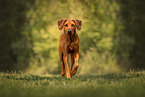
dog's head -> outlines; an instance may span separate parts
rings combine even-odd
[[[67,35],[73,35],[75,33],[76,27],[79,31],[80,30],[82,25],[82,21],[77,19],[61,19],[59,20],[58,21],[58,26],[59,30],[63,30],[61,29],[64,28],[64,33]]]

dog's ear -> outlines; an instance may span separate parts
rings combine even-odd
[[[82,25],[82,21],[77,19],[72,19],[76,22],[76,26],[78,30],[80,30]]]
[[[59,30],[62,30],[64,22],[67,20],[65,19],[60,19],[57,21]]]

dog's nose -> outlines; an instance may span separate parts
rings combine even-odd
[[[67,35],[71,35],[72,33],[71,29],[70,28],[67,32]]]

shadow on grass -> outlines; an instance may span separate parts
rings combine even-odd
[[[47,76],[44,77],[36,75],[19,75],[18,73],[18,77],[16,73],[16,75],[11,75],[11,74],[4,76],[4,77],[8,79],[21,80],[31,81],[40,80],[50,80],[48,81],[55,80],[59,80],[57,81],[62,80],[77,80],[81,81],[94,80],[104,79],[107,80],[114,80],[114,81],[126,79],[135,78],[142,76],[144,76],[144,74],[140,73],[110,73],[106,74],[94,75],[89,74],[85,75],[77,75],[71,78],[72,79],[67,79],[66,77],[56,76],[49,77]]]

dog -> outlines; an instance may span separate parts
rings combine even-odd
[[[59,38],[59,54],[62,65],[61,76],[64,76],[65,74],[65,69],[66,71],[66,76],[67,78],[71,78],[72,75],[73,77],[76,73],[79,65],[78,63],[79,57],[79,39],[78,35],[76,31],[76,29],[80,30],[82,25],[82,21],[77,19],[61,19],[57,21],[58,27],[59,30],[63,30],[62,31]],[[70,68],[69,70],[68,61],[68,57],[69,53],[71,57],[71,63]]]

